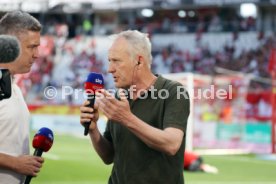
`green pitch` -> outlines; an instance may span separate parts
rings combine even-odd
[[[33,178],[31,183],[35,184],[106,184],[112,167],[111,165],[107,166],[104,164],[94,151],[88,138],[81,138],[65,135],[55,135],[55,141],[53,146],[49,152],[43,154],[45,162],[37,178]],[[239,156],[204,156],[205,162],[215,166],[219,169],[219,173],[215,175],[211,174],[197,173],[190,173],[184,172],[184,175],[186,184],[276,184],[276,161],[265,161],[256,159],[254,155],[243,155]]]

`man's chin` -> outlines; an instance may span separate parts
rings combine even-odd
[[[28,69],[23,69],[17,72],[16,74],[23,74],[28,73],[32,70],[30,68]]]
[[[123,85],[115,84],[115,86],[118,90],[120,88],[123,89],[129,89],[131,87],[129,86]]]
[[[121,85],[119,85],[115,83],[115,87],[117,88],[121,88]]]

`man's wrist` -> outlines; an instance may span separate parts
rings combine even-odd
[[[128,119],[127,117],[123,123],[127,128],[129,128],[133,126],[133,125],[137,119],[137,117],[133,114],[131,113],[128,117]]]
[[[96,123],[95,122],[91,122],[91,123],[95,123],[95,126],[97,127],[91,128],[89,130],[89,134],[91,134],[91,135],[99,133],[99,131]]]
[[[6,158],[6,162],[5,167],[13,171],[18,172],[18,157],[13,156],[11,155],[7,155]]]

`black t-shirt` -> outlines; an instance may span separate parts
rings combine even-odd
[[[155,91],[149,91],[139,99],[133,100],[129,99],[130,106],[132,113],[145,122],[154,127],[162,130],[168,127],[172,127],[180,129],[184,132],[183,142],[178,152],[173,157],[149,147],[125,127],[115,122],[111,121],[108,122],[104,137],[113,144],[115,152],[113,169],[109,180],[109,184],[184,184],[183,173],[183,157],[185,146],[185,135],[187,124],[187,119],[189,115],[189,102],[188,93],[181,84],[164,78],[159,76],[154,85]],[[169,96],[165,99],[167,95],[165,91],[167,89]]]

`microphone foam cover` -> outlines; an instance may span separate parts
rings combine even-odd
[[[104,86],[104,80],[102,74],[100,74],[92,72],[92,73],[89,74],[85,83],[84,87],[86,91],[86,93],[93,93],[97,90],[102,89]]]
[[[51,147],[53,143],[54,139],[53,132],[49,129],[45,127],[40,129],[39,130],[35,135],[32,144],[33,142],[33,147],[36,149],[41,149],[45,152],[47,152]]]

